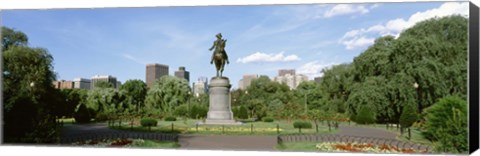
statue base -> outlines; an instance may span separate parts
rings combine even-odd
[[[220,124],[224,125],[229,124],[241,124],[241,122],[236,122],[233,117],[233,114],[231,110],[230,91],[231,86],[227,77],[213,77],[210,82],[209,87],[209,110],[205,121],[200,124]]]

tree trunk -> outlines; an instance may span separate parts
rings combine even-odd
[[[408,140],[411,140],[411,131],[409,127],[408,130]]]

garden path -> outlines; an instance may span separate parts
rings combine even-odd
[[[187,135],[181,134],[179,137],[179,142],[181,145],[180,149],[197,149],[220,150],[242,150],[265,151],[274,151],[277,143],[277,139],[276,136],[235,136],[213,135]],[[62,137],[68,137],[85,134],[96,133],[120,133],[118,132],[126,133],[130,133],[130,132],[118,130],[108,128],[106,123],[93,123],[89,124],[73,124],[65,125],[62,130]],[[350,126],[340,126],[338,134],[341,135],[370,137],[388,139],[395,139],[396,135],[395,133],[380,129],[374,128]],[[132,133],[139,133],[137,132],[131,132]]]

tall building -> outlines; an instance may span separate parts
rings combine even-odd
[[[187,80],[189,83],[189,72],[185,70],[185,67],[181,66],[178,71],[175,71],[175,76],[179,78],[183,78]]]
[[[90,79],[80,78],[77,78],[73,79],[74,84],[74,88],[85,89],[89,90],[91,87],[91,81]]]
[[[54,81],[53,84],[55,88],[60,89],[73,89],[74,87],[74,82],[72,81],[60,80],[62,81]]]
[[[280,69],[278,72],[278,76],[284,76],[288,74],[292,75],[296,75],[296,73],[295,69]]]
[[[117,81],[116,85],[116,89],[120,89],[121,85],[122,85],[121,81]]]
[[[239,89],[245,90],[245,88],[246,90],[249,85],[250,87],[251,82],[259,77],[257,76],[259,75],[253,74],[249,74],[251,75],[243,75],[243,77],[240,81],[239,79]]]
[[[296,88],[300,83],[304,81],[308,81],[308,77],[306,75],[300,74],[291,74],[296,72],[294,71],[296,70],[279,70],[279,75],[273,79],[275,80],[274,81],[281,83],[284,83],[289,86],[290,89],[296,89]]]
[[[92,77],[91,80],[91,87],[89,88],[94,89],[95,89],[95,84],[98,82],[103,81],[108,82],[112,84],[113,88],[117,88],[117,78],[109,75],[103,76],[95,75],[97,76]]]
[[[193,83],[193,95],[197,97],[201,95],[201,94],[205,94],[208,93],[208,78],[206,77],[199,77],[197,81]]]
[[[151,87],[154,83],[154,81],[158,79],[162,76],[164,76],[168,75],[169,71],[169,69],[168,65],[158,64],[147,64],[146,67],[146,81],[147,87]]]

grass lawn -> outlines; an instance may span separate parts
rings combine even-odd
[[[201,120],[197,120],[187,119],[189,120],[165,121],[158,120],[158,126],[152,127],[150,131],[168,133],[196,134],[211,135],[266,135],[289,134],[300,134],[298,129],[293,127],[293,122],[282,121],[266,122],[259,121],[255,122],[247,122],[240,125],[208,125],[196,124],[202,121]],[[148,127],[142,127],[138,121],[134,121],[134,125],[131,127],[131,121],[124,121],[119,128],[118,123],[114,126],[110,126],[110,128],[117,129],[139,131],[149,131]],[[337,131],[332,127],[330,133],[327,126],[323,125],[319,125],[318,130],[318,134],[327,134],[334,133]],[[312,123],[312,129],[302,129],[302,134],[313,134],[317,133],[316,129],[314,124]],[[172,123],[173,125],[173,132],[172,129]]]
[[[132,145],[130,147],[150,148],[176,148],[180,147],[180,144],[178,142],[166,141],[148,140],[144,140],[144,142],[140,144]]]
[[[57,122],[63,122],[63,124],[71,124],[75,123],[75,119],[73,118],[60,118],[62,119],[57,119]]]

